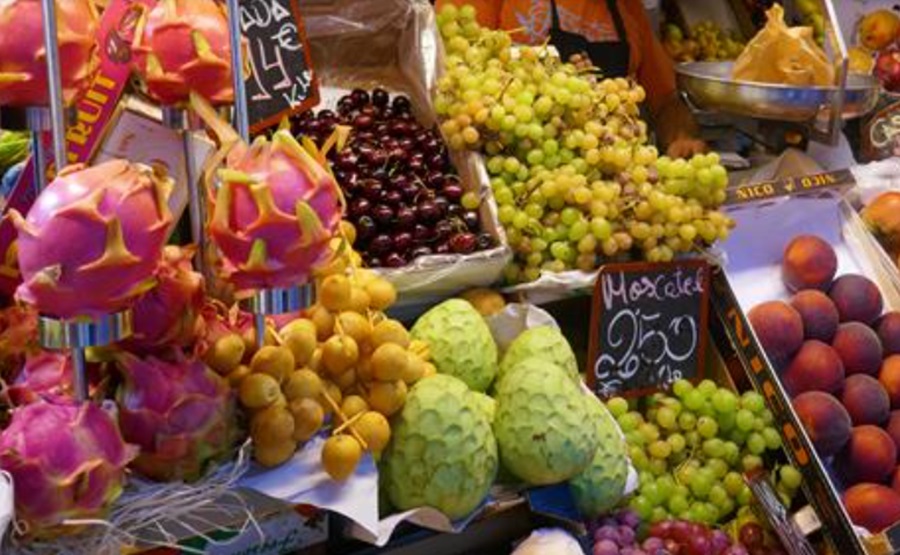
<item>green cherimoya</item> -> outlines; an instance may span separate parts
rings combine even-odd
[[[382,484],[392,505],[401,510],[427,506],[437,509],[452,519],[462,518],[477,508],[487,494],[496,476],[499,465],[497,447],[483,403],[461,380],[448,375],[437,375],[419,382],[410,390],[403,410],[394,423],[392,440],[384,453],[380,466]]]
[[[537,359],[553,363],[565,370],[575,382],[579,383],[581,379],[575,354],[566,339],[558,329],[551,326],[545,325],[528,329],[521,333],[510,345],[503,357],[498,372],[498,380],[502,378],[508,371],[524,360]]]
[[[587,518],[595,518],[612,510],[623,497],[628,475],[629,462],[626,443],[615,420],[602,403],[592,396],[585,395],[585,400],[588,404],[592,419],[596,425],[599,442],[591,464],[580,474],[570,481],[570,487],[578,510]]]
[[[496,401],[491,397],[485,394],[475,392],[471,392],[475,399],[475,405],[480,409],[487,419],[489,423],[493,424],[496,412]]]
[[[411,330],[411,337],[428,343],[432,361],[439,373],[446,374],[459,378],[473,391],[484,392],[489,388],[494,379],[497,369],[497,348],[487,324],[470,303],[457,299],[451,299],[433,308],[420,317]]]
[[[591,413],[582,391],[571,379],[565,370],[549,362],[525,361],[509,371],[498,389],[496,398],[497,404],[494,428],[503,466],[520,479],[532,485],[547,485],[569,480],[586,469],[591,462],[598,445],[597,426],[589,425]],[[535,364],[541,365],[540,371],[535,371]]]

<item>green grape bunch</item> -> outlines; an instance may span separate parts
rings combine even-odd
[[[728,176],[716,154],[697,155],[690,160],[670,160],[649,143],[648,128],[639,113],[646,92],[630,78],[602,78],[602,68],[589,67],[584,56],[569,64],[551,53],[547,46],[514,46],[509,33],[480,27],[472,6],[458,8],[451,5],[441,10],[437,19],[446,52],[446,68],[436,87],[434,103],[449,148],[484,153],[499,217],[515,256],[504,275],[510,284],[537,280],[543,272],[592,271],[605,261],[642,259],[654,262],[672,261],[678,255],[696,252],[726,238],[734,223],[717,209],[725,199]]]
[[[707,379],[695,386],[681,379],[673,384],[672,394],[657,394],[640,401],[642,410],[622,398],[611,398],[607,405],[626,437],[631,459],[640,476],[640,487],[628,503],[642,518],[654,522],[672,518],[714,525],[726,522],[736,517],[742,507],[749,507],[754,497],[741,474],[763,467],[776,459],[773,455],[781,449],[781,438],[762,396],[752,390],[740,395]],[[802,484],[799,472],[788,464],[772,467],[776,492],[788,507]]]

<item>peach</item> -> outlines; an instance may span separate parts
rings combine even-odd
[[[867,424],[881,425],[887,421],[890,414],[891,402],[887,392],[878,380],[865,374],[858,374],[847,377],[841,397],[841,401],[849,414],[854,426],[859,426]]]
[[[804,334],[802,320],[799,313],[789,305],[781,301],[768,301],[760,304],[751,309],[748,315],[749,320],[760,343],[770,361],[777,367],[781,367],[789,361],[791,357],[802,346]]]
[[[849,439],[852,428],[851,418],[845,409],[835,397],[827,393],[811,391],[799,395],[792,401],[792,405],[820,457],[829,457],[839,452]]]
[[[808,391],[821,391],[829,393],[838,393],[844,385],[845,375],[843,364],[836,351],[828,344],[815,340],[810,340],[803,343],[800,349],[781,376],[782,383],[788,394],[792,397]]]
[[[900,463],[900,410],[891,411],[887,424],[885,426],[885,430],[888,434],[893,439],[898,450],[898,463]]]
[[[900,312],[891,311],[886,313],[876,322],[875,327],[876,332],[881,340],[885,357],[893,354],[900,354]]]
[[[890,355],[883,361],[878,378],[888,395],[893,409],[900,409],[900,355]]]
[[[835,469],[846,487],[863,482],[873,482],[880,483],[885,481],[897,465],[897,448],[892,438],[882,429],[873,425],[864,425],[853,428],[849,439],[842,450],[835,457]]]
[[[801,235],[792,239],[785,248],[782,261],[782,277],[785,284],[791,292],[803,289],[816,289],[827,290],[837,270],[837,258],[834,250],[829,243],[816,236],[808,235]]]
[[[853,523],[866,529],[873,533],[878,533],[900,520],[900,495],[892,489],[883,485],[874,483],[862,483],[854,486],[845,491],[843,495],[843,501],[848,514]]]
[[[890,481],[891,487],[895,492],[900,493],[900,465],[894,471],[891,476],[891,480]]]
[[[836,332],[839,322],[839,317],[837,309],[833,302],[825,293],[812,289],[807,289],[796,293],[790,300],[790,305],[800,314],[803,324],[806,339],[813,339],[830,342]]]
[[[877,285],[865,276],[854,274],[845,274],[834,281],[829,291],[829,295],[837,308],[841,322],[853,321],[871,324],[881,315],[883,307],[883,300]]]
[[[876,376],[880,369],[882,361],[882,347],[877,335],[870,327],[858,322],[849,322],[840,325],[832,341],[832,346],[842,360],[846,375],[861,373]]]

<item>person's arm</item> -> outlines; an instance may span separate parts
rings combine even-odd
[[[637,70],[637,80],[644,88],[646,93],[654,130],[660,145],[672,157],[687,157],[706,150],[706,144],[698,139],[699,129],[690,111],[681,98],[677,91],[674,67],[670,57],[655,36],[641,2],[634,0],[626,0],[623,4],[637,23],[638,32],[636,37],[629,37],[630,47],[639,49],[641,62]]]
[[[500,0],[436,0],[435,4],[435,8],[438,12],[446,5],[451,4],[460,7],[466,5],[471,5],[477,10],[477,21],[481,26],[495,29],[499,27],[501,9],[503,2]]]
[[[653,116],[654,127],[659,144],[664,147],[668,156],[675,158],[687,158],[707,150],[707,145],[699,136],[699,129],[691,111],[677,92],[661,102],[661,106]]]

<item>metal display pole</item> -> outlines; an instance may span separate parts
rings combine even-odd
[[[295,312],[312,305],[314,301],[314,291],[310,283],[286,288],[274,288],[258,290],[250,300],[249,305],[254,318],[257,345],[260,349],[265,343],[266,324],[265,326],[265,316]],[[227,0],[234,95],[234,124],[241,138],[249,145],[250,131],[246,86],[242,70],[243,66],[239,0]]]
[[[46,59],[53,141],[53,149],[56,167],[61,168],[66,164],[66,129],[65,112],[60,70],[60,62],[58,44],[56,10],[55,0],[41,0],[43,23],[44,43],[46,54]]]
[[[207,215],[206,204],[207,200],[204,194],[204,188],[196,171],[196,159],[192,142],[192,133],[195,127],[188,109],[170,106],[162,106],[162,122],[168,127],[176,131],[180,135],[185,163],[185,167],[189,198],[189,210],[192,241],[198,247],[199,255],[195,260],[195,265],[198,271],[210,282],[211,277],[207,263],[208,243],[205,227]]]
[[[114,324],[130,323],[130,315],[123,319],[110,318],[89,322],[73,322],[53,320],[42,318],[40,327],[42,344],[47,348],[57,344],[61,348],[70,349],[73,362],[75,392],[78,399],[83,402],[88,400],[88,386],[84,349],[89,346],[105,344],[105,340],[128,330],[124,327],[120,328]],[[56,7],[55,0],[41,0],[44,45],[46,58],[50,121],[53,143],[54,161],[58,169],[64,167],[67,161],[66,148],[66,124],[57,31]],[[37,185],[40,191],[46,183],[45,167],[46,161],[40,134],[36,133],[34,157]],[[37,126],[46,127],[43,122]],[[111,323],[113,327],[106,326]]]
[[[242,35],[240,23],[240,13],[239,0],[227,0],[231,54],[234,95],[234,120],[235,126],[241,138],[248,143],[250,136],[247,93],[242,70],[244,66],[242,56],[241,39]]]
[[[105,316],[92,320],[68,320],[42,316],[38,320],[39,339],[43,348],[51,350],[69,350],[73,361],[75,394],[80,401],[86,401],[89,397],[88,381],[86,371],[85,348],[106,346],[127,338],[132,334],[133,327],[132,312],[127,310],[122,312]]]

